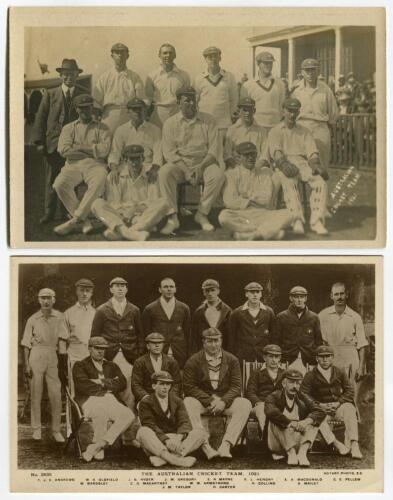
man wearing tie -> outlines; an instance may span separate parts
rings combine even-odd
[[[78,77],[83,70],[79,68],[75,59],[64,59],[61,66],[55,69],[59,73],[62,80],[61,85],[44,93],[36,116],[32,134],[32,142],[37,146],[37,150],[43,153],[46,159],[45,166],[45,201],[44,214],[40,221],[42,224],[47,223],[54,218],[58,198],[52,186],[55,179],[58,175],[66,160],[58,153],[57,148],[59,137],[63,126],[77,119],[78,115],[72,101],[73,98],[86,91],[75,84]]]

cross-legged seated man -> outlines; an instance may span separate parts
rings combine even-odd
[[[73,374],[77,402],[81,407],[85,417],[90,418],[94,429],[93,443],[89,445],[83,455],[84,460],[89,462],[94,458],[100,460],[104,460],[104,450],[107,446],[112,445],[115,441],[131,424],[135,418],[133,412],[118,399],[118,395],[126,388],[126,380],[119,367],[114,363],[104,359],[105,350],[108,346],[108,342],[102,337],[90,337],[89,344],[90,356],[81,361],[74,363]],[[108,421],[113,422],[108,429]]]
[[[286,456],[288,465],[310,466],[307,456],[307,453],[311,446],[317,434],[319,426],[326,415],[317,405],[312,405],[298,393],[303,376],[298,370],[288,369],[283,375],[282,384],[282,388],[274,392],[267,397],[265,403],[265,412],[268,423],[268,446],[272,453],[274,458],[282,455]]]
[[[74,97],[74,104],[79,117],[78,119],[64,126],[59,137],[58,151],[66,160],[65,166],[61,170],[54,182],[53,187],[71,217],[69,221],[55,227],[54,232],[59,235],[65,235],[75,231],[81,231],[88,234],[93,227],[87,219],[90,213],[91,206],[95,199],[103,194],[107,172],[106,167],[106,161],[111,145],[111,135],[107,126],[93,119],[93,98],[87,94],[81,94]],[[75,187],[83,181],[87,184],[87,190],[79,202],[75,192]]]
[[[310,220],[310,229],[318,234],[323,235],[328,233],[324,225],[327,200],[327,187],[328,173],[321,163],[317,146],[311,132],[296,121],[300,112],[301,104],[299,100],[294,98],[287,98],[284,103],[284,120],[272,128],[268,137],[268,145],[269,153],[277,168],[281,173],[284,199],[288,209],[292,212],[294,219],[293,230],[295,234],[304,234],[304,225],[305,220],[298,190],[298,181],[307,182],[311,189],[310,202],[311,213]]]
[[[152,465],[158,467],[167,464],[184,467],[192,467],[196,461],[195,457],[187,457],[187,455],[196,450],[207,441],[207,433],[202,429],[192,429],[191,424],[183,400],[170,391],[173,381],[170,372],[160,371],[152,374],[151,378],[153,393],[142,400],[139,406],[139,417],[142,425],[137,434],[137,439],[145,450],[149,454]]]
[[[245,397],[251,401],[253,408],[253,412],[257,418],[262,434],[266,425],[265,402],[267,396],[279,388],[281,388],[281,382],[284,370],[279,367],[281,358],[281,349],[278,345],[272,344],[267,344],[263,350],[263,357],[265,362],[265,366],[258,370],[254,370],[251,374],[248,382]]]
[[[343,421],[345,428],[345,444],[341,443],[332,432],[326,418],[322,423],[320,427],[320,432],[328,444],[333,444],[337,450],[342,455],[346,455],[351,451],[352,458],[361,459],[362,455],[359,448],[358,439],[358,424],[357,413],[354,401],[354,388],[347,376],[344,370],[337,367],[333,364],[334,352],[332,347],[323,345],[318,347],[316,352],[317,366],[305,375],[300,390],[304,397],[308,399],[311,403],[316,404],[329,415],[337,418]]]
[[[241,378],[240,365],[238,359],[228,352],[222,350],[222,334],[217,328],[208,328],[202,332],[202,340],[203,348],[189,359],[185,365],[183,378],[185,398],[184,403],[194,429],[203,429],[201,415],[223,415],[228,417],[227,427],[220,446],[218,450],[214,450],[209,444],[205,443],[201,448],[209,460],[217,456],[224,458],[232,458],[231,449],[237,442],[246,423],[251,410],[251,403],[247,399],[240,397],[241,391]]]
[[[113,171],[107,176],[104,199],[100,198],[93,203],[92,210],[96,216],[107,228],[104,232],[104,236],[110,240],[119,240],[124,239],[134,241],[144,241],[149,237],[149,233],[168,213],[169,207],[164,198],[160,197],[159,190],[155,177],[150,176],[144,166],[144,147],[136,144],[126,146],[123,151],[122,160],[119,171]]]
[[[285,229],[291,225],[293,217],[288,209],[275,210],[280,181],[273,171],[267,166],[263,167],[255,167],[258,154],[256,146],[250,142],[243,142],[236,146],[238,165],[226,172],[226,182],[223,195],[224,204],[226,208],[219,214],[219,221],[223,228],[231,232],[235,240],[250,240],[261,239],[265,240],[282,239],[285,234]]]
[[[206,231],[213,231],[214,227],[207,219],[213,205],[220,193],[225,179],[223,170],[219,166],[222,149],[219,139],[218,130],[214,118],[208,114],[197,112],[196,91],[191,87],[179,89],[176,93],[180,111],[166,120],[163,127],[162,136],[162,144],[164,157],[167,162],[159,171],[159,180],[161,192],[169,204],[171,211],[166,225],[161,232],[165,234],[170,234],[181,226],[177,214],[178,210],[177,201],[177,184],[187,181],[196,186],[202,181],[204,186],[197,212],[194,220]]]

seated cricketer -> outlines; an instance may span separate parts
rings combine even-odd
[[[202,333],[203,348],[186,362],[184,369],[183,382],[185,398],[184,403],[194,429],[203,429],[201,415],[223,415],[228,417],[228,422],[222,442],[218,450],[214,450],[208,443],[203,444],[202,449],[209,460],[217,456],[224,458],[232,458],[231,447],[235,446],[248,419],[251,409],[251,404],[247,399],[240,397],[241,391],[241,375],[239,362],[237,358],[228,352],[222,350],[222,334],[217,328],[209,328]]]
[[[281,348],[274,344],[267,344],[263,350],[263,357],[265,364],[261,369],[255,370],[251,373],[245,393],[245,397],[250,400],[253,406],[253,412],[258,420],[262,434],[266,425],[265,405],[265,401],[268,395],[281,387],[281,383],[284,370],[279,367],[281,358]]]
[[[88,463],[93,459],[104,460],[104,450],[107,446],[112,445],[115,441],[131,424],[135,418],[133,412],[119,400],[119,395],[126,387],[126,380],[119,367],[114,363],[104,359],[105,350],[109,345],[103,337],[90,337],[89,344],[90,355],[81,361],[74,363],[73,374],[75,389],[75,399],[82,409],[85,417],[91,419],[94,430],[93,443],[89,445],[83,455],[83,459]],[[113,422],[108,429],[108,421]]]
[[[326,415],[318,406],[309,402],[299,394],[299,390],[303,376],[298,370],[290,369],[284,372],[282,380],[282,388],[267,396],[265,403],[265,412],[268,423],[268,447],[276,460],[285,454],[288,465],[310,466],[307,454],[318,432],[319,426],[324,419]]]
[[[322,166],[317,146],[311,132],[306,128],[296,122],[298,116],[300,112],[301,104],[299,100],[294,98],[287,98],[284,103],[284,120],[272,128],[268,137],[268,148],[270,157],[274,160],[276,167],[286,178],[290,178],[292,182],[283,182],[283,194],[287,207],[294,216],[293,230],[295,234],[304,234],[304,224],[305,220],[298,190],[298,184],[299,180],[308,184],[311,188],[310,203],[311,212],[310,221],[310,230],[321,235],[329,233],[324,225],[324,221],[326,213],[327,195],[327,186],[328,174],[326,169]]]
[[[163,371],[168,372],[171,376],[173,380],[171,387],[171,393],[180,396],[181,388],[181,378],[178,363],[173,357],[163,353],[165,338],[160,333],[152,332],[146,336],[145,340],[148,352],[136,360],[134,364],[131,379],[131,388],[134,395],[136,404],[153,392],[151,377],[155,373]]]
[[[317,405],[327,414],[343,421],[345,426],[345,445],[336,439],[326,419],[321,423],[320,432],[328,444],[333,444],[337,450],[341,455],[345,455],[351,452],[352,458],[361,459],[362,455],[359,448],[358,439],[358,424],[357,413],[354,400],[354,388],[347,376],[344,370],[337,367],[333,364],[334,355],[334,351],[332,347],[323,345],[318,347],[316,352],[317,366],[305,375],[300,390],[303,396],[313,404]]]
[[[159,190],[156,180],[146,170],[144,164],[144,148],[140,145],[135,144],[126,146],[123,151],[122,160],[119,171],[111,171],[107,177],[104,198],[97,198],[92,206],[92,212],[107,228],[104,232],[105,238],[113,241],[124,239],[132,241],[144,241],[148,238],[149,234],[168,213],[169,207],[164,198],[160,197]]]
[[[174,381],[169,373],[165,371],[160,371],[152,374],[151,381],[154,392],[141,401],[139,407],[139,415],[141,426],[137,434],[137,440],[149,456],[151,464],[157,468],[168,463],[175,466],[186,467],[192,467],[196,461],[195,457],[186,456],[196,450],[207,441],[207,433],[202,429],[192,429],[190,421],[183,401],[170,390]]]
[[[196,186],[203,181],[203,190],[198,208],[195,217],[195,222],[205,231],[213,231],[214,227],[207,219],[213,205],[220,193],[225,179],[223,170],[219,166],[222,149],[219,139],[218,130],[214,118],[207,114],[198,112],[196,101],[196,92],[193,87],[179,89],[176,93],[180,111],[167,119],[163,126],[162,137],[162,144],[164,157],[167,162],[159,171],[159,181],[161,193],[167,201],[170,207],[170,215],[167,223],[161,232],[165,234],[170,234],[179,228],[177,197],[177,185],[187,181]]]
[[[287,209],[275,209],[277,201],[277,196],[280,185],[280,181],[269,167],[256,167],[258,152],[256,146],[250,142],[243,142],[236,146],[238,166],[226,171],[226,182],[223,194],[223,200],[226,208],[219,215],[219,221],[223,228],[229,231],[235,240],[253,240],[260,239],[265,240],[280,239],[284,237],[286,228],[290,226],[293,218],[291,212]]]
[[[53,229],[57,235],[66,235],[72,232],[82,232],[87,234],[93,229],[92,225],[88,220],[92,203],[104,192],[107,167],[106,161],[111,145],[111,135],[107,126],[93,119],[93,98],[87,94],[76,95],[73,102],[77,111],[79,118],[63,127],[58,141],[58,152],[67,160],[53,184],[54,189],[70,215],[71,219]],[[84,181],[87,185],[87,190],[79,202],[75,192],[75,187]]]

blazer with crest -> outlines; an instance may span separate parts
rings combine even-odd
[[[145,344],[141,319],[140,311],[138,307],[128,301],[122,316],[118,315],[114,309],[112,303],[112,298],[105,303],[98,307],[94,317],[92,326],[91,337],[98,336],[102,336],[108,341],[109,345],[105,353],[105,359],[112,360],[121,349],[124,356],[129,363],[133,364],[138,357],[145,351]]]
[[[190,308],[184,303],[175,299],[175,307],[172,315],[169,320],[160,303],[160,299],[159,299],[147,305],[143,311],[142,318],[145,334],[147,335],[153,332],[161,333],[165,338],[164,352],[167,353],[170,346],[174,356],[180,367],[183,367],[189,355],[190,343]]]
[[[131,379],[131,388],[137,403],[145,396],[153,392],[151,380],[151,376],[154,372],[154,370],[149,353],[146,353],[135,361],[133,368]],[[162,365],[161,370],[166,371],[170,373],[174,381],[171,389],[171,393],[180,396],[181,386],[181,378],[178,364],[175,359],[162,353]]]
[[[208,364],[206,358],[205,351],[202,350],[192,356],[187,362],[184,368],[183,381],[184,395],[196,398],[204,407],[208,407],[213,399],[213,395],[219,396],[225,403],[227,408],[231,406],[235,398],[241,396],[241,378],[240,365],[238,359],[230,353],[226,351],[222,350],[222,361],[219,376],[219,381],[217,389],[213,389],[209,375]]]
[[[159,439],[163,442],[167,440],[170,433],[187,435],[192,429],[190,421],[183,400],[169,392],[168,403],[169,414],[165,414],[161,406],[158,401],[157,396],[153,393],[139,403],[139,418],[142,426],[148,427],[154,431]]]

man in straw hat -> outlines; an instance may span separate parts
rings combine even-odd
[[[73,102],[73,98],[86,91],[76,83],[78,77],[83,70],[79,68],[75,59],[63,59],[61,66],[56,69],[63,83],[59,86],[44,92],[34,123],[31,140],[45,156],[45,199],[44,212],[43,216],[40,220],[41,223],[46,223],[50,221],[54,218],[58,199],[55,190],[53,188],[53,184],[65,162],[64,158],[58,153],[57,149],[60,133],[64,126],[78,118],[77,112]]]
[[[139,417],[142,425],[137,434],[137,439],[148,455],[151,463],[155,468],[168,464],[181,467],[191,467],[196,463],[196,458],[187,456],[204,444],[207,440],[207,433],[202,429],[193,429],[183,401],[170,390],[174,381],[170,373],[166,371],[159,371],[152,374],[151,381],[153,392],[141,401],[139,405]]]
[[[108,347],[108,343],[103,337],[97,336],[89,339],[89,347],[90,355],[83,360],[75,363],[73,369],[73,375],[77,402],[81,407],[85,417],[91,419],[94,432],[93,443],[88,446],[83,454],[83,459],[88,463],[94,458],[99,461],[104,459],[104,449],[113,444],[118,437],[131,425],[135,417],[132,411],[120,401],[119,395],[126,387],[126,380],[117,364],[104,359],[105,351]],[[108,428],[108,421],[112,422]]]
[[[58,360],[57,353],[60,323],[62,319],[62,314],[53,308],[56,298],[54,290],[47,288],[42,288],[38,294],[38,301],[40,305],[40,310],[31,316],[27,321],[21,343],[23,347],[25,375],[30,379],[31,395],[31,424],[34,440],[41,440],[41,403],[43,390],[44,378],[46,382],[51,410],[51,419],[52,435],[55,441],[59,443],[65,442],[60,430],[61,420],[61,386],[58,374]]]

